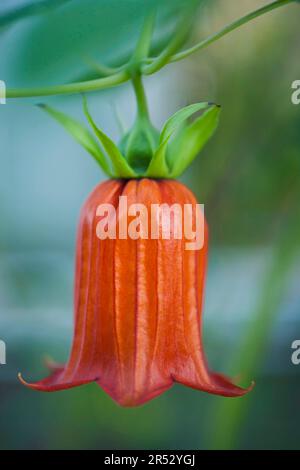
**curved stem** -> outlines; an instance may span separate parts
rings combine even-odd
[[[136,48],[131,59],[132,64],[136,64],[140,65],[144,58],[148,56],[151,44],[151,40],[155,23],[156,14],[156,10],[152,10],[150,14],[145,18],[141,33],[137,43]]]
[[[40,88],[8,89],[6,95],[7,98],[37,97],[43,96],[60,95],[79,93],[100,90],[116,86],[129,80],[130,76],[125,70],[107,77],[102,78],[94,80],[61,85],[55,86],[42,87]]]
[[[108,77],[117,73],[123,69],[124,68],[123,66],[117,67],[111,67],[101,63],[88,56],[82,58],[83,62],[88,66],[95,71],[96,71],[99,76],[99,78]]]
[[[223,37],[227,34],[254,19],[266,13],[298,0],[277,0],[241,18],[226,26],[218,32],[214,34],[192,47],[181,52],[171,55],[175,51],[172,49],[178,46],[178,37],[171,42],[165,51],[164,51],[156,58],[145,58],[140,61],[149,64],[142,69],[143,74],[153,74],[168,63],[178,61],[183,59]],[[80,93],[85,92],[100,90],[116,86],[127,81],[131,78],[131,73],[125,65],[125,69],[106,77],[93,80],[55,86],[51,86],[38,88],[20,89],[8,89],[6,94],[7,98],[34,97]],[[145,101],[140,90],[140,102]]]
[[[147,65],[145,65],[142,69],[143,74],[148,75],[153,74],[162,68],[169,63],[171,58],[176,51],[179,50],[182,45],[186,40],[191,30],[191,26],[194,10],[189,9],[179,23],[177,29],[167,47],[155,58]]]
[[[266,13],[278,8],[286,5],[290,3],[295,2],[295,0],[277,0],[246,15],[226,26],[218,32],[210,36],[199,43],[185,50],[174,55],[170,58],[169,62],[175,62],[181,60],[202,49],[221,38],[227,34],[243,25],[256,18]]]

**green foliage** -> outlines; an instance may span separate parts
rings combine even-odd
[[[159,132],[149,123],[142,119],[137,119],[131,131],[124,135],[119,145],[120,149],[128,162],[135,169],[138,174],[144,175],[152,159],[158,145],[159,137]]]
[[[92,61],[118,66],[127,61],[135,47],[141,25],[145,17],[157,7],[156,31],[152,39],[151,54],[159,54],[169,41],[171,28],[178,13],[182,8],[182,2],[178,0],[166,0],[162,3],[158,0],[149,0],[145,1],[135,0],[74,0],[68,2],[61,8],[53,9],[50,15],[40,15],[32,25],[20,33],[19,46],[14,55],[12,74],[20,82],[16,85],[27,86],[42,85],[52,83],[65,83],[76,80],[100,78],[98,72],[92,65]],[[189,4],[191,0],[187,0],[184,5]],[[198,0],[199,4],[204,0]]]
[[[163,128],[160,137],[159,146],[154,154],[147,171],[146,175],[150,177],[174,177],[176,171],[179,176],[186,168],[188,166],[184,164],[185,160],[185,154],[183,155],[178,151],[178,147],[183,149],[187,145],[186,134],[182,131],[174,140],[173,145],[168,145],[172,135],[179,131],[189,117],[195,113],[208,107],[209,103],[203,103],[193,104],[182,109],[175,113],[172,117],[168,119]],[[200,125],[196,132],[201,132]],[[193,131],[189,132],[194,136]]]
[[[111,161],[114,170],[113,175],[114,177],[127,178],[134,178],[137,176],[134,170],[131,168],[123,157],[119,149],[109,137],[105,135],[105,133],[98,128],[94,122],[88,110],[87,103],[86,99],[84,97],[84,111],[88,121],[105,150]]]
[[[171,168],[171,175],[175,178],[181,175],[188,167],[190,165],[201,150],[214,133],[218,125],[220,110],[220,106],[214,105],[191,124],[182,130],[182,131],[177,139],[175,139],[169,153],[169,160]]]
[[[3,14],[0,14],[0,30],[6,28],[20,20],[30,17],[50,12],[50,11],[62,6],[72,0],[43,0],[41,1],[29,3],[21,7],[15,8]]]
[[[143,177],[160,178],[171,178],[179,176],[190,164],[216,129],[219,115],[219,106],[205,102],[191,105],[176,112],[165,124],[160,135],[148,120],[138,117],[131,131],[122,138],[119,147],[96,125],[88,109],[86,98],[84,96],[83,105],[85,115],[92,129],[99,140],[100,147],[88,130],[75,120],[69,117],[63,113],[45,105],[40,105],[44,110],[62,125],[95,159],[105,173],[109,176],[120,178],[139,178]],[[206,108],[210,108],[191,124],[186,124],[188,118],[197,112]],[[174,133],[175,135],[173,142],[169,142]]]
[[[247,385],[253,378],[257,385],[249,396],[235,400],[210,396],[178,386],[166,394],[137,409],[123,410],[116,406],[93,384],[66,392],[50,395],[35,394],[15,384],[18,369],[32,371],[34,364],[36,377],[42,373],[34,359],[49,348],[44,339],[33,349],[47,320],[46,311],[54,306],[52,330],[56,335],[47,334],[47,340],[57,358],[67,358],[67,343],[60,352],[62,340],[59,319],[71,316],[71,267],[66,271],[66,252],[60,253],[56,262],[57,235],[66,241],[60,245],[69,253],[73,234],[67,231],[63,220],[73,227],[79,204],[100,177],[88,174],[90,165],[80,162],[79,178],[69,172],[68,159],[72,162],[73,155],[53,161],[43,158],[45,134],[35,130],[39,114],[29,110],[26,101],[2,108],[1,165],[3,196],[1,200],[3,289],[1,319],[6,336],[10,317],[15,324],[12,329],[19,337],[9,341],[11,359],[3,372],[1,414],[3,423],[1,448],[128,448],[173,448],[184,449],[213,447],[250,448],[298,448],[300,440],[297,416],[299,376],[295,367],[290,365],[289,334],[299,330],[299,321],[292,323],[281,316],[280,325],[276,325],[277,315],[299,310],[296,278],[289,277],[290,270],[298,261],[299,252],[300,146],[300,121],[299,106],[292,106],[290,100],[290,84],[298,74],[298,10],[296,6],[260,21],[259,34],[251,28],[238,36],[238,48],[234,37],[219,43],[218,50],[213,48],[192,63],[193,74],[186,74],[184,84],[178,91],[177,102],[196,101],[209,90],[214,100],[222,103],[222,124],[216,136],[185,175],[185,181],[205,205],[210,227],[211,254],[204,326],[204,337],[210,365],[217,370],[240,375]],[[64,43],[51,64],[47,57],[39,57],[39,68],[28,70],[27,81],[31,84],[43,77],[48,82],[73,76],[76,49],[68,56]],[[45,18],[27,19],[22,24],[22,33],[17,27],[12,30],[9,62],[12,69],[17,55],[13,52],[14,46],[23,53],[22,66],[17,62],[14,69],[26,74],[26,60],[32,64],[31,33],[41,40],[37,32]],[[239,279],[254,267],[245,253],[256,248],[268,249],[265,274],[253,285],[242,288],[238,296],[233,293],[240,289]],[[43,193],[37,185],[46,170],[50,170],[45,181],[48,201],[58,194],[53,204],[63,206],[61,218],[48,216],[48,243],[43,237],[41,214],[45,212]],[[28,243],[19,225],[11,223],[20,195],[30,210],[25,213],[30,232]],[[238,260],[229,280],[225,278],[219,254],[225,249]],[[217,21],[235,15],[236,3],[223,1],[218,4]],[[38,247],[50,258],[54,258],[53,268],[49,268],[49,262],[36,261],[33,247]],[[5,249],[18,274],[12,286],[7,283],[14,271],[7,268]],[[50,145],[55,155],[57,147],[65,154],[59,134],[54,134]],[[119,51],[113,28],[108,40],[113,47],[111,57],[118,57]],[[131,21],[124,35],[126,46],[136,31]],[[16,145],[6,138],[10,132],[15,135],[17,127],[20,133]],[[77,59],[79,73],[89,72],[78,54]],[[100,26],[96,48],[104,50],[102,31]],[[241,313],[250,300],[251,314],[245,318]],[[29,269],[22,261],[21,249],[30,260]],[[23,85],[25,75],[11,77]],[[224,285],[228,287],[225,298],[219,290]],[[39,214],[34,224],[30,218],[35,211]],[[35,187],[31,197],[27,195],[29,186]],[[229,317],[222,318],[224,303]],[[57,48],[56,31],[53,25],[53,37]],[[161,47],[160,32],[155,41]],[[175,138],[174,134],[168,143],[169,149]],[[35,311],[39,316],[41,324],[37,325]],[[39,44],[44,55],[46,44]],[[101,104],[101,97],[97,95],[97,105]],[[69,177],[67,192],[64,184]],[[53,180],[57,188],[53,194]],[[97,68],[94,78],[101,72]]]
[[[21,54],[16,62],[20,68],[14,71],[15,75],[32,80],[39,79],[39,87],[7,90],[7,97],[45,96],[49,95],[75,93],[113,87],[129,79],[137,72],[147,75],[155,73],[169,63],[181,60],[200,50],[250,21],[271,11],[294,2],[294,0],[276,0],[240,18],[186,50],[178,51],[189,37],[196,15],[196,7],[202,4],[205,0],[187,0],[183,5],[177,0],[166,0],[159,10],[164,12],[164,28],[160,28],[160,35],[155,37],[150,51],[151,34],[154,28],[154,10],[158,5],[157,0],[152,0],[144,4],[135,0],[129,4],[125,2],[112,2],[108,5],[105,1],[85,0],[84,4],[79,0],[74,0],[68,10],[68,3],[58,16],[54,11],[50,23],[47,15],[36,28],[37,33],[21,43],[31,50],[29,57],[20,49]],[[136,23],[142,14],[146,21],[135,50],[132,43],[132,34],[125,42],[122,33],[122,27],[132,25],[131,30],[138,30]],[[180,19],[175,30],[170,38],[166,33],[166,12],[170,13],[177,9],[181,4]],[[49,81],[53,72],[56,80],[73,81],[69,84],[42,87],[40,83],[45,79]],[[60,76],[61,70],[66,70],[61,60],[62,54],[68,61],[68,72],[74,75]],[[113,56],[108,52],[107,45],[110,40],[118,43],[118,47],[112,49],[118,53]],[[122,69],[128,72],[121,80],[115,73]],[[82,67],[84,63],[92,65],[92,76],[89,71]],[[103,59],[117,66],[115,67],[103,65]],[[98,60],[101,52],[101,64],[97,65],[97,60],[93,57],[96,52]],[[104,76],[107,80],[95,80]],[[76,83],[74,76],[80,77]],[[154,52],[155,58],[149,55]],[[107,21],[110,17],[114,22]]]

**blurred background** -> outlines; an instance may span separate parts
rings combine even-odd
[[[93,187],[105,177],[91,158],[53,121],[34,105],[40,101],[49,103],[84,122],[80,96],[12,100],[0,109],[0,337],[7,345],[7,365],[0,365],[0,447],[6,449],[298,449],[300,440],[300,367],[291,363],[291,343],[300,337],[300,206],[300,107],[291,104],[291,82],[300,78],[299,59],[299,5],[291,5],[279,9],[245,26],[188,59],[171,65],[145,81],[151,114],[157,128],[181,106],[200,101],[217,101],[223,109],[217,133],[182,179],[204,204],[210,227],[210,254],[204,316],[204,340],[211,368],[238,378],[244,386],[255,380],[256,386],[250,394],[240,399],[226,399],[209,395],[176,385],[166,393],[140,408],[122,410],[95,384],[52,394],[43,394],[26,389],[16,380],[19,370],[27,380],[38,380],[47,374],[42,358],[47,354],[59,362],[67,359],[72,336],[73,261],[76,229],[80,207]],[[93,76],[92,62],[98,60],[109,65],[121,62],[132,49],[137,38],[143,17],[156,0],[72,0],[58,1],[0,0],[0,77],[10,88],[62,83]],[[99,126],[114,139],[119,139],[116,111],[128,127],[134,121],[135,105],[130,83],[117,88],[88,95],[90,108]],[[234,19],[266,3],[258,0],[204,0],[195,18],[195,27],[190,42],[198,41]],[[165,0],[160,7],[153,51],[159,50],[170,35],[183,3],[178,0]]]

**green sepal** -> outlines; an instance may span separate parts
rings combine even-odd
[[[187,168],[190,165],[201,150],[214,133],[218,125],[219,117],[221,109],[219,105],[212,105],[212,107],[206,111],[192,123],[183,129],[179,134],[171,143],[169,147],[168,158],[170,169],[170,178],[178,178]]]
[[[166,158],[166,154],[168,142],[169,139],[167,139],[161,143],[155,152],[145,174],[146,177],[153,178],[168,178],[170,173],[169,167],[168,167]]]
[[[143,121],[143,119],[138,118],[133,127],[121,140],[119,146],[120,150],[125,157],[128,163],[134,170],[138,174],[145,174],[151,160],[159,143],[159,133],[150,123]]]
[[[206,102],[193,104],[182,109],[177,112],[167,120],[160,135],[149,120],[138,117],[131,131],[124,136],[120,144],[120,149],[95,123],[89,112],[86,100],[83,96],[83,106],[85,115],[95,134],[100,141],[101,147],[87,129],[74,119],[46,105],[40,105],[46,112],[63,125],[68,132],[90,153],[105,172],[111,177],[128,179],[145,177],[154,178],[176,178],[181,175],[192,162],[208,140],[213,135],[218,123],[220,111],[220,106]],[[205,110],[203,114],[191,123],[187,125],[187,121],[194,113]]]
[[[200,102],[187,106],[183,108],[178,111],[167,120],[164,126],[160,135],[160,141],[161,143],[170,138],[173,133],[190,117],[197,112],[204,109],[208,108],[211,104],[207,102]]]
[[[76,120],[61,112],[47,105],[39,104],[38,106],[45,111],[65,128],[73,137],[73,138],[89,152],[107,175],[112,176],[108,163],[104,154],[91,133],[80,123]]]
[[[131,168],[122,154],[116,145],[102,130],[98,128],[90,114],[88,108],[86,99],[83,95],[83,104],[84,112],[88,121],[109,157],[111,161],[114,171],[114,176],[120,178],[135,178],[139,175]]]
[[[145,176],[156,178],[171,178],[171,168],[169,164],[169,160],[167,157],[170,138],[178,131],[187,119],[193,115],[193,114],[210,106],[208,102],[203,102],[190,105],[178,111],[167,120],[160,135],[159,145],[150,163]]]

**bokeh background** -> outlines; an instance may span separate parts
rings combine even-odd
[[[5,449],[287,449],[300,448],[300,367],[291,363],[291,342],[300,338],[300,206],[300,107],[291,104],[291,82],[300,78],[299,59],[299,29],[300,5],[290,5],[264,16],[182,62],[171,65],[145,81],[153,121],[159,128],[169,115],[184,105],[203,100],[217,101],[223,108],[219,130],[183,178],[205,206],[211,234],[209,267],[204,316],[205,344],[211,368],[236,376],[246,386],[253,378],[257,384],[251,394],[241,399],[228,399],[212,396],[176,385],[165,394],[140,408],[121,409],[95,384],[52,394],[42,394],[24,388],[17,380],[19,370],[27,380],[39,379],[47,373],[42,361],[46,353],[58,361],[66,361],[72,337],[73,262],[76,228],[80,207],[91,190],[104,176],[89,156],[54,122],[34,105],[40,101],[35,99],[12,100],[0,108],[0,337],[7,344],[7,364],[0,366],[0,448]],[[93,75],[93,60],[114,64],[126,57],[134,45],[144,15],[155,0],[77,0],[44,2],[44,8],[28,0],[0,0],[0,77],[10,87],[62,83]],[[91,111],[99,125],[114,139],[120,138],[115,111],[129,127],[136,111],[131,85],[127,84],[114,89],[89,95]],[[199,40],[228,22],[266,2],[256,0],[205,0],[196,16],[191,42]],[[165,0],[160,7],[154,47],[158,50],[169,36],[185,1]],[[79,95],[42,99],[84,122]]]

